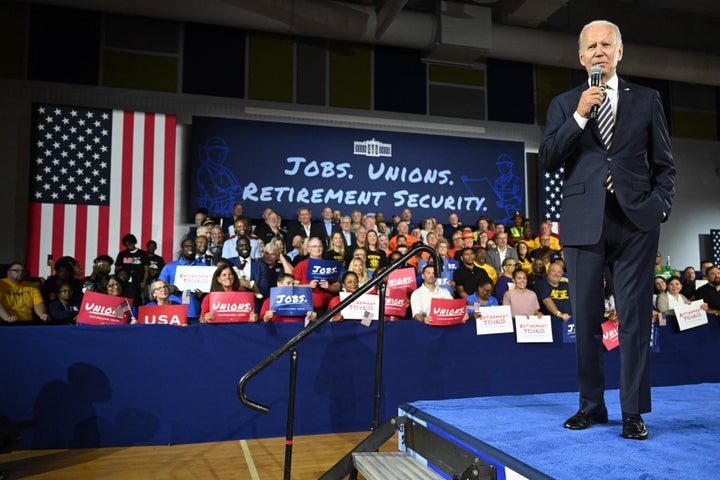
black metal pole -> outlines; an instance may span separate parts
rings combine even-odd
[[[383,352],[384,337],[385,317],[384,309],[386,293],[386,287],[387,283],[383,280],[378,286],[379,294],[379,313],[376,352],[375,381],[374,403],[374,407],[372,425],[372,431],[377,430],[380,425],[380,417],[382,386],[382,374]]]
[[[292,448],[293,450],[293,435],[295,408],[297,369],[297,365],[298,353],[296,349],[292,348],[289,352],[290,358],[290,372],[289,387],[288,410],[286,430],[285,465],[284,466],[284,480],[291,480]]]

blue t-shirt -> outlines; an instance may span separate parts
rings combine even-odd
[[[477,292],[466,297],[468,307],[467,312],[469,316],[473,315],[475,311],[472,307],[477,303],[482,308],[484,307],[499,306],[499,302],[494,296],[490,295],[488,299],[487,304],[482,304],[478,299]]]

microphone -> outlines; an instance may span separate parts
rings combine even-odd
[[[602,75],[602,67],[599,65],[595,65],[591,67],[590,74],[590,82],[591,86],[600,86],[601,79]],[[590,113],[590,118],[593,119],[597,118],[599,107],[598,105],[592,105]]]

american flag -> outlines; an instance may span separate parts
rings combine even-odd
[[[711,229],[712,252],[714,265],[720,265],[720,229]]]
[[[546,172],[542,178],[541,192],[542,212],[542,219],[550,218],[555,224],[560,221],[563,182],[564,174],[564,168],[562,168],[552,173]]]
[[[27,266],[32,275],[48,276],[47,256],[51,254],[54,259],[67,255],[75,257],[89,275],[94,258],[106,253],[114,258],[123,247],[120,240],[124,234],[133,233],[138,239],[141,249],[150,238],[158,243],[158,254],[170,255],[174,247],[176,156],[176,117],[172,115],[68,106],[35,104],[33,112]]]

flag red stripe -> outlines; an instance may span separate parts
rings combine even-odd
[[[96,228],[98,229],[98,235],[96,256],[103,254],[110,254],[109,243],[110,208],[107,206],[100,206],[98,216],[98,224]],[[111,256],[120,251],[114,247],[113,247]],[[91,270],[86,266],[87,271]],[[93,228],[93,226],[89,226],[89,228]]]
[[[142,205],[140,207],[144,213],[141,218],[141,231],[139,235],[140,248],[144,248],[144,243],[152,237],[153,213],[158,208],[153,203],[154,158],[155,136],[155,113],[147,113],[145,116],[144,141],[143,166],[142,199]]]
[[[174,244],[174,222],[167,222],[167,218],[174,218],[174,214],[175,204],[174,200],[175,186],[175,168],[176,146],[176,117],[173,115],[166,115],[166,121],[164,141],[165,145],[164,172],[164,177],[162,180],[164,192],[163,199],[163,212],[167,214],[162,222],[163,228],[161,251],[163,257],[167,260],[173,260]]]
[[[55,204],[53,207],[53,216],[52,239],[51,251],[45,252],[40,252],[39,258],[42,258],[43,254],[52,254],[53,258],[56,259],[63,256],[65,220],[65,204]]]
[[[72,256],[79,261],[85,267],[84,263],[85,261],[87,250],[87,226],[88,222],[87,215],[87,205],[77,205],[76,210],[76,224],[71,228],[75,228],[75,238],[74,253]]]
[[[132,215],[134,208],[141,208],[132,204],[133,171],[134,135],[134,112],[125,111],[123,115],[122,148],[122,172],[120,180],[120,187],[119,191],[121,195],[119,217],[120,215],[120,238],[115,238],[109,239],[109,248],[116,252],[118,252],[124,248],[120,241],[123,235],[130,233]]]
[[[42,224],[41,214],[42,206],[40,203],[30,202],[28,216],[29,220],[28,225],[28,248],[26,258],[26,266],[31,275],[38,275],[39,268],[40,235]]]

